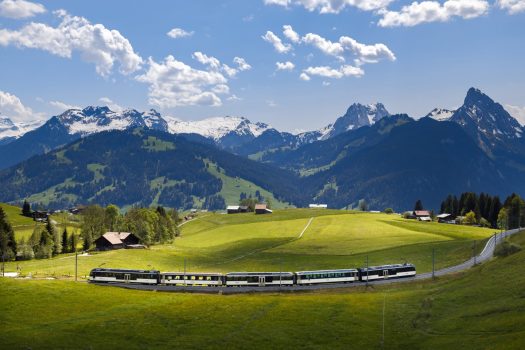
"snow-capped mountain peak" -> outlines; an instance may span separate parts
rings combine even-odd
[[[448,121],[455,111],[447,109],[441,108],[435,108],[425,116],[433,119],[439,121]]]
[[[265,131],[271,128],[270,126],[264,123],[254,123],[243,117],[224,116],[226,117],[214,117],[196,121],[182,121],[174,119],[170,120],[168,129],[170,133],[198,134],[213,139],[217,141],[229,134],[233,132],[239,135],[249,135],[253,137],[256,137],[260,135]]]
[[[4,144],[16,139],[22,136],[26,133],[41,126],[44,122],[39,120],[30,122],[25,122],[17,123],[13,122],[10,118],[0,116],[0,144]]]

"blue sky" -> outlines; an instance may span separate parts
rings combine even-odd
[[[18,121],[49,117],[58,114],[69,106],[104,105],[142,110],[154,108],[165,114],[186,120],[228,115],[243,116],[253,121],[264,121],[282,130],[315,129],[334,121],[353,102],[382,102],[391,113],[405,112],[414,117],[421,117],[435,107],[454,108],[460,106],[468,87],[476,86],[507,107],[513,115],[525,117],[525,0],[458,0],[415,2],[384,0],[334,0],[138,1],[46,1],[0,0],[0,114]]]

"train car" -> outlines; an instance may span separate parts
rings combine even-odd
[[[226,286],[281,286],[289,286],[294,285],[294,274],[291,272],[234,272],[225,274],[225,282]]]
[[[88,281],[94,283],[122,283],[145,284],[158,284],[160,281],[160,271],[154,270],[136,270],[120,269],[98,268],[94,268],[90,272]]]
[[[324,283],[342,283],[358,281],[359,279],[359,271],[356,269],[338,269],[336,270],[328,270],[306,271],[296,272],[296,284],[299,285],[317,284]]]
[[[174,272],[167,272],[165,273],[161,273],[161,277],[160,282],[166,285],[180,285],[203,286],[222,286],[224,279],[224,275],[220,273],[212,273]]]
[[[375,280],[395,278],[406,277],[411,277],[416,275],[416,267],[412,264],[395,264],[391,265],[387,265],[377,266],[366,268],[362,268],[358,269],[359,273],[360,281],[371,281]]]

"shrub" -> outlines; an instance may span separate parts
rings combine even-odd
[[[512,243],[508,241],[504,241],[495,248],[494,255],[500,257],[505,257],[521,251],[521,246],[517,245],[519,244]]]
[[[384,213],[389,214],[395,213],[394,212],[392,208],[386,208],[385,210],[384,208]]]

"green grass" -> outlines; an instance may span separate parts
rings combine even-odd
[[[432,250],[435,250],[436,268],[454,265],[470,258],[474,248],[480,251],[486,238],[492,235],[492,231],[482,228],[419,222],[402,219],[397,216],[333,210],[290,209],[286,210],[276,210],[273,214],[257,215],[251,213],[230,215],[208,213],[182,226],[181,235],[173,244],[157,245],[145,250],[122,250],[97,253],[79,258],[79,274],[87,275],[90,269],[100,266],[143,269],[154,268],[163,271],[182,271],[186,259],[187,270],[216,272],[277,270],[297,271],[315,269],[363,267],[367,258],[371,266],[380,264],[410,262],[415,263],[419,272],[427,272],[432,270]],[[48,260],[34,260],[17,263],[25,274],[53,275],[58,276],[70,275],[74,272],[73,259],[61,256]],[[299,235],[312,216],[314,220],[299,240]],[[7,265],[11,270],[16,264],[12,262]]]
[[[0,203],[0,207],[3,209],[7,216],[10,223],[13,227],[22,226],[29,226],[33,224],[33,219],[22,215],[22,209],[19,207],[3,203]]]
[[[0,279],[0,313],[2,320],[0,331],[0,347],[5,349],[80,348],[136,349],[149,348],[174,348],[281,349],[294,348],[319,349],[521,349],[525,343],[525,276],[522,272],[525,265],[525,250],[507,258],[497,259],[463,273],[438,279],[434,281],[413,282],[387,286],[362,287],[332,291],[289,294],[210,295],[143,292],[64,281]],[[525,233],[516,239],[525,243]]]

